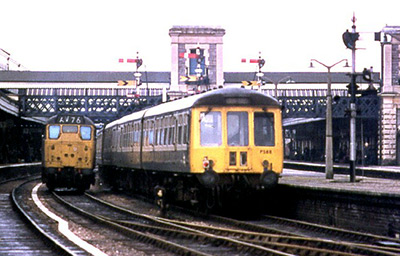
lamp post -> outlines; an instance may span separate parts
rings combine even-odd
[[[289,84],[295,83],[295,81],[290,77],[292,76],[287,76],[282,78],[277,81],[275,81],[265,76],[263,78],[268,81],[274,84],[274,95],[276,99],[278,96],[278,84],[286,80],[287,80],[286,83]]]
[[[323,63],[315,59],[311,59],[310,63],[310,67],[313,68],[313,62],[316,62],[328,69],[328,77],[326,107],[326,135],[325,152],[326,158],[325,156],[325,161],[326,165],[325,170],[326,179],[333,179],[333,153],[332,130],[332,107],[331,78],[331,68],[344,61],[346,61],[345,67],[349,67],[347,59],[343,59],[330,66]]]

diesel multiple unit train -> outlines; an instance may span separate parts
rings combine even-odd
[[[100,175],[104,181],[114,187],[140,192],[149,195],[165,196],[170,200],[197,202],[208,198],[210,194],[214,197],[230,196],[234,193],[246,194],[250,191],[258,190],[276,185],[283,168],[283,149],[281,108],[279,103],[273,98],[258,92],[242,88],[225,88],[211,91],[169,102],[130,114],[108,124],[97,137],[97,157]]]
[[[43,137],[42,152],[42,182],[46,184],[49,190],[53,190],[56,188],[75,188],[82,192],[90,187],[95,181],[94,167],[95,163],[95,124],[88,118],[80,115],[60,114],[49,119],[46,124]]]

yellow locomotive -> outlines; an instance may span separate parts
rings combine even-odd
[[[90,184],[94,184],[95,178],[93,169],[95,162],[95,124],[88,118],[82,115],[60,114],[49,119],[46,124],[45,128],[45,132],[43,136],[42,155],[42,182],[46,184],[49,190],[62,187],[71,188],[75,188],[82,192],[90,188]]]
[[[231,191],[245,191],[272,187],[277,184],[279,176],[283,168],[283,150],[281,105],[273,98],[258,92],[242,88],[227,88],[216,90],[161,104],[157,106],[128,115],[107,125],[98,139],[99,170],[105,182],[115,187],[140,191],[149,194],[167,194],[169,199],[195,202],[201,200],[200,191],[211,191],[218,197]]]

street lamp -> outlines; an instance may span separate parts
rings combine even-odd
[[[349,67],[347,59],[343,59],[330,66],[323,63],[315,59],[311,59],[310,64],[310,68],[313,68],[313,62],[316,62],[328,69],[328,78],[326,106],[326,133],[325,156],[326,154],[325,161],[326,165],[325,169],[326,179],[333,179],[333,153],[332,130],[332,107],[331,78],[331,68],[344,61],[346,61],[346,65],[343,67]]]
[[[292,84],[296,82],[290,77],[292,76],[288,76],[284,77],[277,81],[275,81],[265,76],[264,75],[264,80],[268,80],[270,82],[274,84],[274,89],[275,87],[274,94],[275,98],[279,97],[278,96],[278,84],[286,80],[287,80],[286,83],[288,84]]]

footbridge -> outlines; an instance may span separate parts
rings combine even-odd
[[[21,71],[0,71],[0,109],[21,117],[40,121],[59,113],[73,113],[86,115],[98,123],[106,123],[125,115],[162,102],[163,91],[166,95],[176,95],[181,92],[174,92],[170,90],[170,72],[143,72],[142,77],[142,84],[138,86],[123,85],[134,79],[134,74],[130,72],[43,72]],[[255,86],[251,89],[259,90],[278,99],[282,104],[284,118],[325,118],[327,89],[326,91],[327,73],[303,72],[271,72],[265,74],[265,78],[261,87]],[[351,78],[345,73],[331,73],[332,83],[333,109],[333,118],[346,117],[350,100],[346,86]],[[379,109],[379,97],[375,94],[357,98],[358,118],[377,118]],[[224,74],[225,86],[240,86],[243,81],[250,81],[255,79],[255,73],[228,72]],[[374,81],[379,81],[379,73],[373,73]],[[369,86],[357,80],[359,85],[364,87]],[[379,88],[379,83],[374,83],[375,88]],[[283,80],[282,83],[274,82]]]

